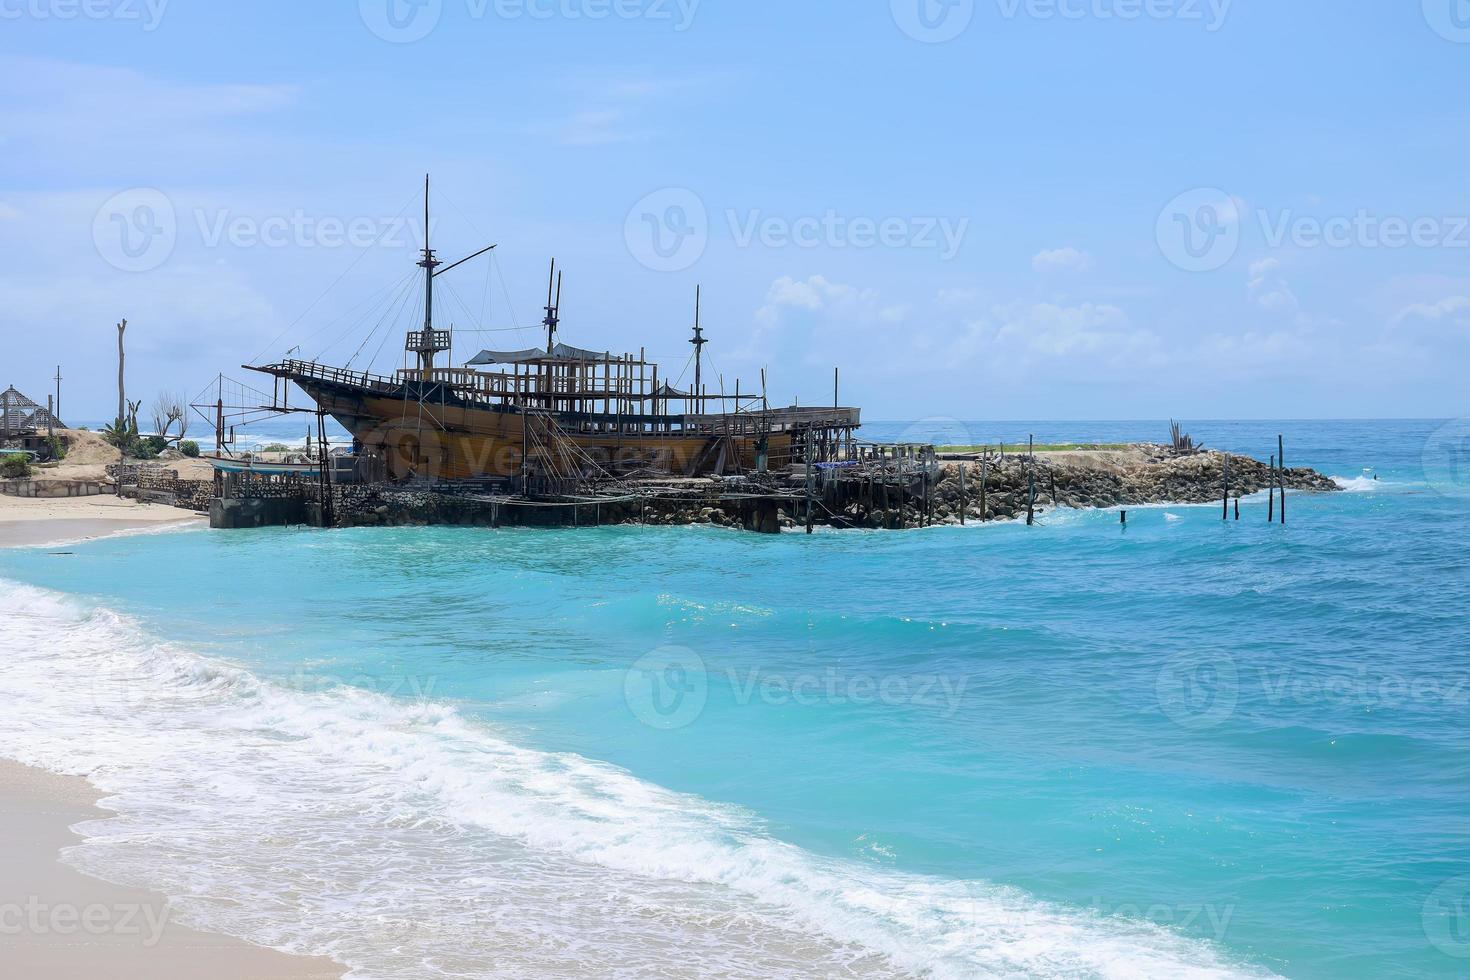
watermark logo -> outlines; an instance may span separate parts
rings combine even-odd
[[[1423,469],[1427,483],[1442,496],[1461,498],[1470,497],[1470,419],[1460,418],[1443,425],[1427,439],[1422,452]]]
[[[1160,212],[1156,227],[1157,242],[1163,255],[1178,268],[1192,272],[1211,272],[1226,266],[1237,255],[1246,226],[1250,226],[1268,249],[1326,249],[1399,250],[1408,248],[1470,250],[1470,215],[1402,215],[1378,213],[1368,208],[1358,208],[1349,213],[1303,214],[1291,208],[1259,208],[1245,214],[1236,200],[1219,188],[1201,188],[1179,195]]]
[[[1470,43],[1470,0],[1422,0],[1423,13],[1427,22],[1436,33],[1447,40],[1457,43]]]
[[[1234,713],[1239,695],[1239,677],[1234,659],[1227,653],[1209,653],[1187,652],[1171,657],[1162,668],[1156,680],[1156,697],[1163,712],[1179,726],[1193,730],[1202,730],[1218,727]]]
[[[643,266],[655,272],[680,272],[689,269],[702,258],[709,241],[709,218],[704,202],[696,193],[686,188],[664,188],[647,195],[635,204],[626,217],[624,231],[625,243],[630,253]]]
[[[171,200],[162,192],[153,188],[134,188],[118,193],[104,202],[94,215],[92,231],[94,244],[100,256],[113,267],[126,272],[144,272],[159,268],[172,254],[177,241],[177,216]]]
[[[1424,904],[1421,919],[1424,933],[1434,947],[1447,956],[1458,959],[1470,959],[1470,875],[1462,875],[1444,882],[1432,892]]]
[[[1241,234],[1238,206],[1227,193],[1217,188],[1198,188],[1178,195],[1160,212],[1156,225],[1156,239],[1161,252],[1176,267],[1188,272],[1209,272],[1222,268],[1234,258],[1240,246]]]
[[[0,0],[0,21],[28,19],[43,21],[72,21],[76,20],[109,21],[138,24],[145,33],[151,33],[160,26],[170,0]]]
[[[162,939],[173,909],[166,903],[161,906],[131,903],[77,905],[69,903],[46,903],[36,896],[29,896],[24,902],[0,903],[0,936],[121,937],[133,939],[143,948],[155,948]]]
[[[624,228],[625,243],[631,255],[643,266],[657,272],[678,272],[690,268],[701,259],[715,230],[727,235],[735,247],[743,249],[757,246],[769,249],[908,249],[934,252],[942,262],[956,258],[965,243],[971,219],[936,216],[883,216],[848,215],[830,208],[821,213],[792,216],[770,214],[759,208],[725,209],[714,221],[701,197],[687,188],[666,188],[643,197],[628,213]]]
[[[1370,250],[1416,248],[1470,249],[1470,216],[1418,216],[1380,215],[1361,207],[1351,215],[1318,216],[1297,214],[1289,208],[1274,214],[1262,208],[1255,213],[1268,248],[1277,249],[1287,245],[1299,249],[1329,248],[1334,249],[1362,248]]]
[[[806,215],[793,218],[767,214],[758,208],[743,212],[731,209],[723,214],[736,247],[745,248],[758,244],[769,249],[797,248],[806,249],[906,249],[937,252],[940,261],[950,261],[960,253],[969,229],[971,219],[934,216],[890,217],[848,216],[830,208],[821,215]]]
[[[411,217],[317,215],[298,208],[288,213],[258,215],[238,213],[228,208],[196,208],[181,215],[167,195],[154,188],[134,188],[112,196],[94,214],[93,237],[98,254],[117,269],[130,272],[148,272],[164,264],[173,254],[182,236],[206,249],[232,248],[317,249],[418,248],[425,237],[422,229]]]
[[[559,19],[571,21],[638,20],[670,23],[676,32],[686,32],[693,24],[702,0],[464,0],[464,16],[471,21],[496,20],[510,22],[525,20],[546,21]],[[443,0],[359,0],[360,17],[371,33],[390,43],[411,43],[424,39],[437,28],[443,14]]]
[[[1226,23],[1233,0],[996,0],[1002,16],[1008,21],[1023,16],[1029,19],[1046,21],[1055,20],[1079,21],[1084,20],[1132,22],[1140,20],[1171,21],[1202,24],[1208,33],[1218,32]]]
[[[442,0],[359,0],[359,13],[363,23],[376,37],[391,43],[412,43],[427,37],[436,27],[442,14]]]
[[[624,677],[624,700],[636,718],[648,726],[665,731],[683,729],[694,723],[701,715],[708,701],[709,688],[708,675],[702,657],[687,648],[671,646],[652,651],[635,662]]]
[[[975,10],[975,0],[890,0],[891,13],[897,26],[910,38],[924,43],[937,44],[953,40],[965,32],[973,21]]]

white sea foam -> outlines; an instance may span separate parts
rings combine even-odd
[[[1352,493],[1374,492],[1385,488],[1386,484],[1379,480],[1375,480],[1371,475],[1360,475],[1355,477],[1332,476],[1331,479],[1344,491]]]
[[[1047,905],[1009,888],[907,875],[820,857],[775,839],[748,813],[652,785],[611,766],[574,755],[528,750],[444,704],[400,702],[353,689],[295,691],[154,639],[127,618],[29,587],[0,582],[0,611],[12,641],[0,671],[0,755],[93,779],[118,815],[83,826],[86,841],[68,851],[68,860],[92,874],[169,893],[181,920],[283,949],[333,955],[363,977],[508,976],[846,976],[1220,977],[1262,974],[1229,963],[1209,946],[1148,924]]]

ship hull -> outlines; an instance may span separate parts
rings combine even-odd
[[[460,402],[443,389],[416,394],[379,394],[341,385],[296,379],[316,403],[350,432],[363,451],[382,458],[390,479],[513,480],[529,475],[552,482],[603,474],[615,476],[647,475],[701,476],[757,469],[760,446],[756,434],[723,435],[658,431],[637,419],[626,419],[621,431],[578,431],[587,427],[608,428],[609,417],[550,412],[524,412],[512,406],[487,406]],[[785,468],[792,456],[792,434],[780,432],[766,435],[768,466]]]

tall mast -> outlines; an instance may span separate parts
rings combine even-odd
[[[418,265],[426,270],[425,285],[425,321],[424,328],[426,332],[432,330],[433,291],[432,286],[435,268],[440,264],[430,246],[430,178],[426,173],[425,182],[424,207],[424,238],[423,257]]]
[[[418,266],[425,269],[425,310],[424,333],[422,345],[425,349],[420,351],[422,366],[425,376],[432,370],[434,353],[432,311],[433,313],[433,283],[436,268],[441,264],[436,258],[430,242],[430,177],[426,173],[425,180],[424,207],[424,246],[422,252],[423,256]]]
[[[549,357],[554,351],[554,338],[559,321],[559,306],[561,287],[561,279],[556,270],[554,257],[551,262],[551,269],[548,282],[548,299],[545,307],[546,315],[543,321],[547,331],[547,340],[546,353]]]
[[[696,306],[694,335],[690,342],[695,347],[695,369],[693,393],[695,397],[696,413],[701,413],[703,409],[702,398],[702,348],[708,342],[703,336],[700,321],[701,299],[701,287],[696,286]]]

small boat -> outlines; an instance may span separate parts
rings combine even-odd
[[[221,455],[205,455],[200,458],[210,463],[216,473],[247,474],[256,477],[291,477],[318,478],[320,473],[319,464],[314,462],[276,462],[254,459],[247,457],[229,457]]]

